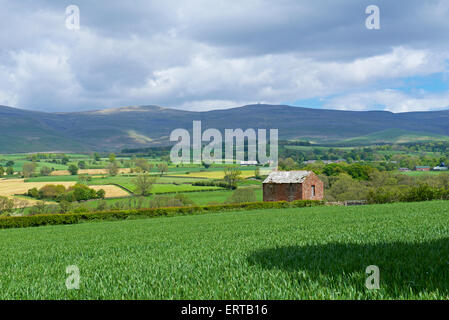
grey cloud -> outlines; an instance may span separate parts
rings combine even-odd
[[[266,102],[273,103],[333,95],[352,98],[343,100],[361,104],[367,97],[354,99],[350,94],[356,92],[378,92],[405,77],[447,72],[449,16],[449,3],[443,0],[411,1],[362,0],[280,1],[257,0],[243,1],[104,1],[74,0],[54,1],[48,0],[15,2],[0,0],[0,28],[8,31],[0,33],[0,104],[12,104],[32,109],[59,111],[152,104],[191,109],[202,109],[232,106],[248,102]],[[78,33],[65,29],[65,7],[70,4],[79,5],[81,12],[81,29]],[[368,4],[378,4],[381,10],[381,30],[366,30],[364,23],[366,16],[365,9]],[[408,105],[396,101],[411,98],[395,95],[395,103],[404,107]],[[420,101],[436,101],[420,97]]]

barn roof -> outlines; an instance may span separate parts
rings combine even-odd
[[[312,172],[310,171],[277,171],[270,173],[268,177],[263,181],[264,185],[266,183],[275,183],[279,184],[284,183],[303,183],[307,176],[309,176]]]

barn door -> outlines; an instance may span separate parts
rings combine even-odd
[[[294,201],[295,199],[295,191],[294,184],[290,183],[289,186],[288,201]]]

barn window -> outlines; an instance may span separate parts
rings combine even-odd
[[[316,196],[315,195],[315,185],[312,185],[311,187],[312,193],[312,197]]]

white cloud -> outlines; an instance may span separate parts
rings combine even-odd
[[[378,108],[381,103],[370,103],[369,98],[392,102],[394,110],[412,110],[422,103],[421,109],[438,108],[445,103],[438,98],[411,97],[388,89],[395,82],[405,78],[447,72],[448,48],[444,46],[445,41],[434,42],[435,28],[443,29],[449,24],[440,13],[432,20],[433,11],[447,12],[448,6],[442,1],[432,1],[424,5],[414,0],[407,3],[411,13],[407,17],[399,5],[385,4],[391,14],[383,16],[382,30],[389,29],[389,33],[368,33],[364,26],[364,11],[350,1],[325,1],[318,4],[302,1],[283,1],[276,4],[262,0],[252,0],[244,3],[228,1],[156,2],[103,2],[103,11],[88,2],[80,4],[81,16],[81,31],[75,32],[65,29],[65,5],[45,0],[22,3],[13,3],[0,0],[0,29],[9,31],[0,34],[0,104],[43,110],[68,111],[130,105],[158,105],[191,110],[207,110],[233,107],[248,103],[274,103],[332,96],[338,97],[328,101],[326,106],[351,109]],[[404,26],[409,27],[407,35],[402,34]],[[415,34],[417,40],[409,38],[409,34]],[[438,33],[443,41],[447,34]],[[422,23],[419,27],[409,22]]]
[[[413,95],[396,90],[387,89],[386,90],[349,94],[331,99],[325,103],[324,107],[333,109],[348,110],[357,110],[362,111],[379,109],[396,113],[400,112],[421,111],[448,109],[449,107],[449,92],[439,93],[438,94],[425,92],[420,92]]]

